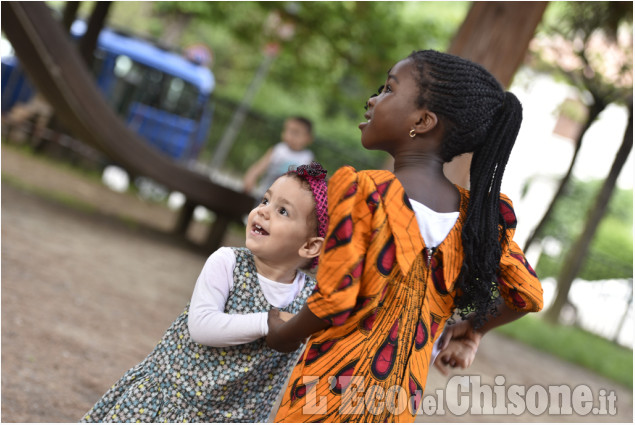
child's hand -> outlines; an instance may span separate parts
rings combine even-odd
[[[440,351],[434,362],[435,367],[444,375],[447,376],[449,372],[448,366],[453,368],[458,367],[465,369],[471,365],[475,357],[478,347],[478,343],[471,339],[465,338],[453,339],[448,342],[445,348]]]
[[[477,348],[483,335],[482,332],[475,330],[470,320],[463,320],[452,324],[446,325],[441,336],[439,337],[438,346],[441,351],[445,349],[451,340],[466,339],[473,341]]]
[[[268,318],[267,322],[270,333],[278,327],[290,319],[288,318],[283,318],[282,314],[288,314],[290,313],[281,312],[280,310],[273,308],[268,313]]]
[[[288,320],[295,315],[289,314],[291,313],[282,312],[277,309],[271,309],[268,314],[268,326],[269,330],[266,339],[266,343],[271,348],[281,352],[292,352],[298,349],[302,345],[303,341],[293,341],[289,342],[284,336],[279,335],[281,330],[280,327],[285,324],[287,319]]]
[[[295,316],[295,314],[287,312],[282,311],[278,311],[278,314],[279,318],[285,322],[289,320]]]
[[[470,320],[464,320],[450,325],[446,325],[438,341],[439,353],[435,359],[434,364],[446,377],[449,373],[448,366],[466,368],[473,362],[475,355],[483,335],[480,331],[475,330]]]

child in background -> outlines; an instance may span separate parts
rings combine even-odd
[[[458,362],[469,358],[469,345],[448,344],[469,340],[475,348],[483,334],[492,328],[542,308],[542,287],[513,238],[517,220],[510,199],[499,192],[502,176],[522,121],[522,108],[517,98],[506,90],[481,66],[453,55],[428,50],[414,52],[391,68],[384,87],[367,101],[366,121],[359,125],[363,147],[382,150],[394,157],[394,173],[384,170],[357,171],[351,167],[340,168],[329,181],[329,227],[322,251],[316,289],[298,315],[283,323],[275,309],[270,312],[267,344],[279,351],[293,351],[310,336],[305,350],[293,371],[276,417],[277,422],[413,422],[419,409],[431,361],[432,348],[445,328],[438,361]],[[470,191],[453,184],[445,176],[442,166],[456,156],[472,151]],[[446,327],[446,323],[458,309],[462,320]]]
[[[265,154],[247,170],[243,180],[245,193],[257,193],[257,198],[280,176],[287,172],[291,167],[309,163],[313,160],[314,156],[312,152],[307,147],[313,142],[312,125],[311,121],[303,117],[296,116],[285,119],[283,130],[281,137],[282,141],[267,150]],[[259,186],[264,189],[257,190],[257,181],[263,174],[265,174]]]
[[[297,359],[297,353],[283,354],[267,348],[264,337],[268,333],[267,312],[272,308],[281,309],[282,319],[288,319],[301,308],[314,288],[315,281],[299,269],[315,267],[327,226],[326,171],[314,161],[310,166],[302,166],[279,177],[267,191],[260,204],[249,214],[246,231],[246,248],[220,248],[208,258],[196,283],[191,301],[147,358],[126,373],[94,406],[83,418],[82,422],[260,422],[266,421],[288,373]]]

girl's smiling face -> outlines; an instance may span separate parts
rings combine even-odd
[[[417,116],[418,112],[415,101],[419,89],[414,74],[412,59],[404,59],[396,64],[389,72],[385,85],[379,94],[370,98],[368,102],[368,109],[365,115],[367,121],[359,124],[362,144],[365,148],[383,150],[394,155],[395,145],[401,140],[408,140],[410,131],[418,120]]]
[[[315,214],[313,195],[298,178],[290,176],[282,176],[276,180],[265,194],[260,204],[249,213],[246,231],[246,246],[257,257],[262,261],[275,264],[284,264],[296,262],[299,257],[299,250],[307,241],[310,237],[315,236],[315,229],[311,229],[311,214]]]

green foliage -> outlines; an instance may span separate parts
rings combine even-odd
[[[590,253],[590,257],[582,269],[580,277],[587,280],[598,280],[607,278],[609,276],[615,278],[632,278],[633,240],[632,219],[630,226],[625,222],[612,217],[607,217],[600,225],[591,245]]]
[[[616,188],[609,204],[609,209],[591,243],[590,250],[579,277],[586,280],[594,280],[614,278],[632,278],[633,262],[633,191]],[[536,271],[540,277],[557,276],[565,254],[582,231],[587,214],[601,186],[602,181],[584,182],[573,180],[563,196],[555,206],[553,212],[539,237],[548,236],[557,240],[563,246],[560,255],[551,256],[543,252],[538,262]]]
[[[520,319],[496,329],[496,331],[569,362],[575,363],[628,387],[633,388],[633,351],[629,349],[618,345],[596,335],[575,327],[560,325],[552,325],[535,316],[526,316]]]
[[[558,107],[558,112],[559,114],[568,118],[579,124],[584,124],[588,117],[588,110],[584,104],[579,101],[568,98]]]
[[[363,112],[362,107],[367,98],[383,81],[389,67],[415,49],[426,47],[444,48],[460,21],[456,22],[455,26],[429,23],[407,24],[401,21],[399,11],[405,4],[397,2],[300,2],[290,19],[295,23],[295,34],[292,39],[284,43],[280,54],[274,63],[267,79],[268,91],[264,86],[262,92],[255,100],[254,105],[256,109],[289,114],[288,110],[302,110],[319,122],[333,119],[339,115],[359,120]],[[225,62],[216,46],[218,61],[216,71],[220,81],[225,81],[228,86],[238,82],[242,88],[262,58],[261,22],[250,20],[252,38],[243,45],[245,53],[250,52],[252,62],[248,65],[246,79],[240,81],[233,78],[225,78],[223,69]],[[263,17],[275,7],[275,3],[261,3]],[[242,24],[227,29],[233,34],[243,29]],[[286,98],[285,105],[276,106],[277,100]],[[229,55],[235,57],[235,49],[231,49]],[[223,95],[222,90],[219,84],[219,94]],[[438,39],[444,39],[446,43],[440,43]],[[312,99],[310,104],[303,99]]]
[[[217,58],[215,71],[222,85],[235,81],[244,86],[260,61],[262,49],[267,41],[276,41],[275,32],[266,28],[267,17],[275,11],[287,22],[292,22],[295,30],[292,38],[281,42],[282,48],[267,82],[276,85],[280,91],[317,90],[321,93],[322,110],[331,113],[348,108],[356,111],[372,90],[382,82],[389,66],[415,49],[426,48],[445,48],[466,13],[466,3],[427,2],[423,4],[404,2],[203,2],[203,6],[192,7],[188,2],[157,2],[155,8],[164,16],[170,13],[186,13],[195,15],[190,34],[184,36],[184,42],[194,34],[199,39],[208,34],[214,36],[205,38],[213,48]],[[236,79],[235,68],[249,70],[246,79]],[[220,34],[230,35],[220,43],[214,38]]]

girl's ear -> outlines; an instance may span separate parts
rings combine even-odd
[[[324,241],[324,237],[311,237],[300,247],[299,252],[300,257],[308,259],[313,258],[319,255]]]
[[[426,133],[432,130],[436,127],[438,123],[438,119],[436,114],[426,109],[422,109],[418,120],[414,127],[414,129],[417,134],[421,134]]]

